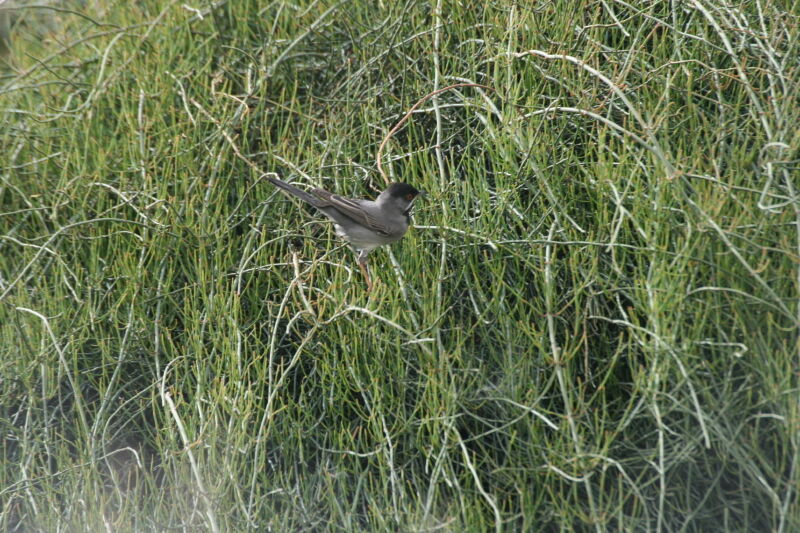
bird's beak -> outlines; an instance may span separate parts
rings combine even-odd
[[[428,192],[424,190],[420,190],[418,194],[418,196],[422,196],[423,197],[428,195]]]

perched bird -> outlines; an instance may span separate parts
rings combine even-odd
[[[407,231],[410,223],[410,212],[416,198],[424,192],[404,183],[393,183],[374,200],[345,198],[320,188],[313,188],[309,193],[275,177],[267,176],[265,178],[278,187],[318,209],[334,221],[337,235],[347,240],[356,253],[359,266],[366,280],[368,292],[373,288],[367,265],[367,256],[374,249],[382,245],[394,243],[402,238]]]

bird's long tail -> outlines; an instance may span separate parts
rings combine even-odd
[[[324,207],[329,204],[323,200],[314,196],[313,195],[277,178],[269,176],[265,176],[267,180],[274,184],[276,186],[282,189],[315,207]]]

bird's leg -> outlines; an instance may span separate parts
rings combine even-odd
[[[366,292],[370,292],[373,286],[369,272],[367,261],[368,252],[361,250],[358,255],[357,262],[358,260],[359,267],[365,279],[367,284],[367,288]]]

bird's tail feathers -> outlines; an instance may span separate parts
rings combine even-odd
[[[286,191],[294,196],[315,207],[323,207],[327,204],[323,200],[314,196],[309,193],[298,188],[280,179],[269,176],[265,176],[267,180],[276,186]]]

